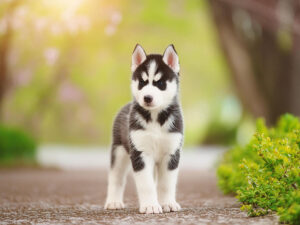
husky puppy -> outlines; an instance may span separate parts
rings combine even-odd
[[[178,56],[173,45],[169,45],[166,49],[163,55],[157,54],[151,54],[147,55],[142,47],[137,44],[133,52],[131,70],[132,74],[131,87],[133,97],[133,101],[124,106],[120,111],[115,119],[113,129],[113,136],[111,154],[111,166],[108,178],[108,189],[105,209],[119,209],[124,208],[123,199],[123,195],[128,171],[132,166],[139,202],[139,212],[148,214],[175,211],[179,211],[181,207],[176,201],[176,187],[180,154],[183,142],[183,120],[178,96],[179,82],[179,73],[180,69]]]

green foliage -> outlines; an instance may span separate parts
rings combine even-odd
[[[300,224],[300,129],[299,119],[288,114],[282,116],[275,128],[268,129],[265,125],[263,120],[258,120],[256,133],[248,145],[244,147],[235,147],[226,153],[221,164],[218,169],[219,187],[226,193],[235,193],[238,199],[242,204],[241,209],[247,211],[249,216],[258,216],[266,214],[271,211],[276,211],[280,217],[280,222],[287,222],[293,224]]]
[[[35,140],[26,133],[25,132],[15,128],[12,128],[0,125],[0,165],[8,166],[12,165],[21,164],[31,164],[35,162],[36,150],[37,146]]]

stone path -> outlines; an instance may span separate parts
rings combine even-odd
[[[156,215],[143,215],[138,213],[138,207],[133,180],[129,176],[125,199],[126,209],[114,211],[105,211],[103,208],[106,192],[106,172],[103,168],[91,171],[87,170],[81,171],[39,170],[0,170],[0,224],[55,224],[53,223],[65,224],[179,224],[277,224],[277,216],[268,216],[256,218],[250,218],[243,212],[239,211],[239,205],[233,197],[224,196],[217,190],[215,173],[210,171],[192,170],[184,169],[180,171],[178,190],[178,201],[182,207],[182,211],[175,213],[168,213]]]

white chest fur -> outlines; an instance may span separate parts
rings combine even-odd
[[[135,146],[138,151],[142,151],[146,154],[150,155],[154,158],[157,163],[165,155],[170,154],[174,154],[176,150],[180,147],[182,140],[182,133],[176,133],[167,131],[172,124],[172,118],[170,121],[166,121],[166,123],[162,126],[155,120],[148,123],[144,123],[145,130],[135,130],[130,132],[130,136],[131,140]]]

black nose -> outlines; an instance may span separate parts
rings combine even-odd
[[[144,99],[145,103],[149,103],[148,104],[152,102],[153,98],[151,97],[153,96],[148,95],[144,96]]]

